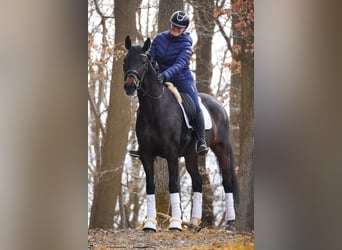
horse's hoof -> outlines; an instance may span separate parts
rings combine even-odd
[[[229,231],[235,231],[236,230],[235,227],[235,220],[229,220],[228,222],[227,220],[226,229]]]
[[[201,228],[199,225],[200,225],[201,221],[199,219],[192,217],[189,223],[188,228],[191,231],[195,232],[199,232]]]
[[[174,217],[171,217],[170,219],[169,230],[176,231],[174,230],[182,231],[182,220],[178,218]]]
[[[143,231],[146,233],[156,233],[156,230],[151,228],[143,228]]]
[[[177,228],[170,228],[169,226],[169,231],[174,232],[181,232],[182,230],[183,229]]]
[[[190,221],[190,224],[196,227],[198,227],[199,226],[201,222],[200,219],[192,217]]]
[[[147,218],[147,220],[146,218],[144,222],[144,226],[143,228],[144,232],[156,232],[157,228],[156,229],[157,221],[153,218]]]

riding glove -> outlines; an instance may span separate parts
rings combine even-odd
[[[159,73],[157,77],[157,79],[161,85],[162,84],[165,82],[165,78],[163,74]]]

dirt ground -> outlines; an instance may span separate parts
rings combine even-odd
[[[250,250],[254,249],[254,234],[250,233],[233,232],[222,229],[213,229],[203,228],[198,232],[193,232],[189,230],[184,230],[181,232],[175,232],[162,229],[155,233],[145,233],[142,229],[115,230],[107,230],[99,229],[89,230],[88,235],[88,250],[130,249],[208,249],[227,249]]]

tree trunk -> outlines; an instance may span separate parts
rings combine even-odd
[[[234,168],[238,167],[239,169],[240,163],[240,132],[239,128],[240,120],[240,114],[241,108],[240,110],[241,94],[241,77],[240,73],[233,73],[232,71],[231,78],[230,90],[229,97],[230,95],[229,106],[229,110],[230,114],[229,116],[230,128],[230,132],[231,144],[233,148],[234,161],[235,165]]]
[[[122,56],[115,59],[113,64],[112,81],[110,92],[110,96],[106,126],[106,134],[104,138],[104,143],[102,149],[102,159],[99,171],[94,186],[94,197],[91,212],[90,223],[89,228],[104,228],[106,229],[113,228],[113,220],[115,208],[120,189],[121,182],[122,168],[123,163],[126,152],[126,148],[128,137],[128,133],[130,121],[130,115],[126,113],[130,111],[129,98],[124,95],[123,88],[123,74],[122,70],[123,58]],[[135,36],[136,34],[135,18],[136,8],[136,0],[125,1],[115,0],[114,14],[115,16],[115,44],[123,44],[126,35]],[[124,47],[115,47],[115,55],[119,52],[124,52]]]
[[[232,53],[233,61],[236,67],[235,70],[236,74],[232,73],[232,80],[240,80],[241,91],[240,100],[239,130],[239,151],[239,165],[238,180],[240,191],[240,202],[237,211],[237,222],[239,230],[250,231],[254,229],[254,174],[253,165],[254,143],[254,62],[254,54],[250,48],[254,43],[254,19],[249,19],[247,23],[248,16],[246,13],[253,14],[253,1],[248,1],[240,2],[231,0],[233,11],[233,20],[232,24],[233,30],[233,42],[236,49],[232,48]]]
[[[240,119],[241,107],[240,109],[241,101],[241,76],[240,72],[237,67],[233,67],[231,70],[231,76],[230,93],[229,98],[230,96],[229,106],[230,104],[230,129],[231,141],[233,149],[234,159],[235,165],[239,170],[240,162]],[[232,15],[232,27],[233,41],[233,45],[241,45],[242,41],[241,36],[241,32],[235,28],[235,24],[239,21],[236,15]],[[239,58],[232,52],[232,60],[237,63],[236,66],[241,63]],[[236,2],[233,0],[231,0],[231,6]]]
[[[213,210],[214,191],[213,193],[213,191],[208,173],[206,169],[206,161],[205,163],[206,157],[204,156],[199,156],[199,168],[202,180],[202,194],[203,192],[202,199],[202,219],[201,226],[204,227],[210,227],[212,228],[215,224],[215,218]]]
[[[184,4],[182,0],[175,0],[171,1],[165,0],[160,0],[159,3],[158,22],[158,33],[164,31],[169,30],[170,26],[170,18],[172,14],[173,13],[178,10],[183,10],[184,8]]]
[[[155,168],[154,174],[155,186],[156,206],[157,212],[160,212],[166,214],[171,214],[171,208],[169,196],[169,184],[168,186],[169,181],[168,168],[167,162],[164,158],[157,157],[157,159],[154,163],[154,170]],[[165,222],[160,224],[160,227],[165,228],[167,228],[169,223],[166,220]]]
[[[191,1],[194,9],[194,14],[195,26],[198,38],[195,48],[196,58],[196,85],[199,93],[200,92],[211,94],[210,84],[212,77],[212,52],[211,54],[212,38],[214,33],[215,23],[213,14],[214,6],[214,1],[201,0],[199,1]],[[211,185],[209,176],[206,170],[206,164],[205,157],[199,157],[199,163],[200,171],[203,183],[202,190],[203,194],[202,217],[202,226],[213,227],[215,223],[215,218],[213,212],[213,206],[214,194]]]
[[[241,112],[240,121],[240,164],[239,177],[240,190],[239,217],[238,221],[240,229],[250,231],[254,229],[254,171],[252,163],[253,163],[254,147],[254,131],[253,133],[254,125],[254,59],[251,55],[244,52],[245,46],[242,46],[241,79],[242,77],[241,94],[241,108],[244,112]]]
[[[197,1],[191,1],[194,8],[194,16],[195,26],[198,38],[197,43],[195,48],[196,58],[196,82],[198,91],[210,94],[211,92],[210,86],[212,77],[212,48],[211,50],[212,42],[212,38],[214,33],[215,23],[213,14],[214,8],[214,1],[202,0]]]
[[[170,214],[169,184],[168,186],[169,181],[168,168],[166,160],[158,157],[154,164],[155,174],[155,183],[156,193],[155,191],[156,199],[156,207],[157,211],[166,214]],[[173,12],[177,10],[183,10],[184,5],[182,0],[178,0],[174,1],[160,0],[159,2],[158,25],[158,33],[170,29],[170,24],[169,19]],[[167,225],[162,225],[160,226],[164,227]]]

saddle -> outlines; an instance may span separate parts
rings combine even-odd
[[[189,125],[192,125],[194,120],[196,119],[196,116],[197,114],[195,105],[192,99],[187,93],[181,92],[180,93],[182,99],[182,103],[180,104],[183,110],[185,117],[187,117]]]
[[[185,148],[190,142],[193,136],[193,128],[192,126],[193,122],[196,118],[197,113],[196,111],[196,107],[192,99],[187,93],[179,92],[177,88],[173,86],[173,84],[169,82],[165,82],[166,85],[170,91],[175,97],[181,108],[183,112],[183,114],[187,128],[188,128],[185,136],[183,139],[179,153],[179,156],[182,156],[183,151]],[[202,103],[200,98],[199,97],[199,101],[201,109],[203,113],[205,129],[211,129],[212,127],[212,123],[211,118],[207,109]]]
[[[189,129],[193,129],[192,125],[194,120],[195,119],[197,114],[195,105],[192,99],[188,94],[183,92],[179,92],[177,88],[170,82],[165,83],[168,88],[173,94],[177,100],[183,112],[186,124]],[[207,130],[212,128],[212,123],[211,118],[207,109],[202,103],[200,96],[199,99],[199,103],[203,114],[205,129]]]

